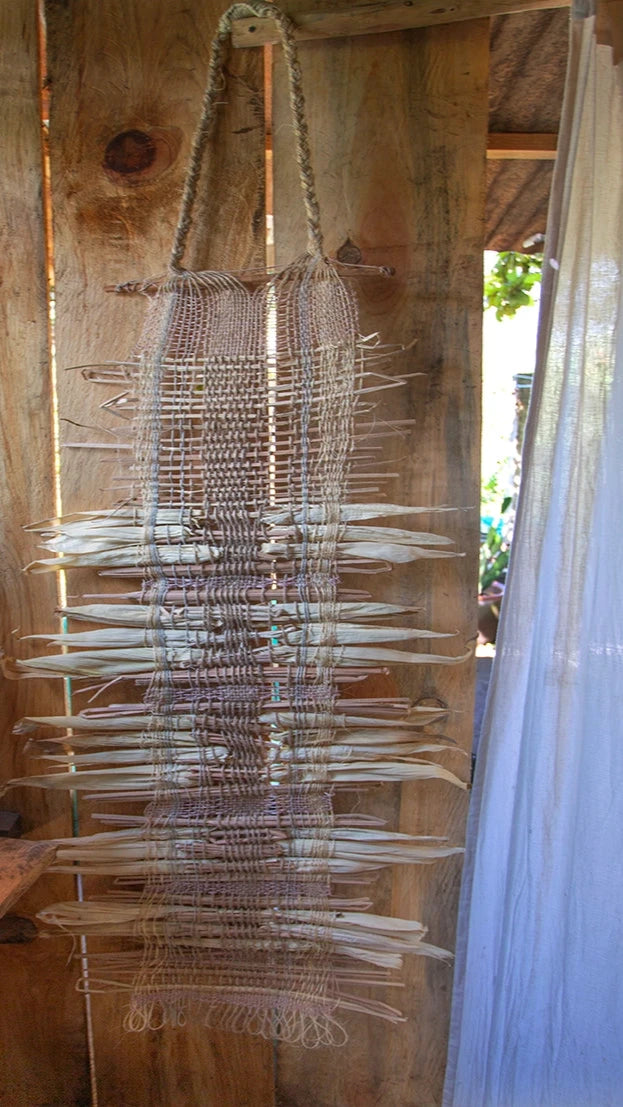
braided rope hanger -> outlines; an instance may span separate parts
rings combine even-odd
[[[275,5],[264,0],[246,0],[246,2],[233,4],[221,17],[212,43],[207,85],[204,95],[199,123],[194,137],[169,267],[172,273],[180,273],[192,217],[204,155],[215,125],[218,100],[222,87],[224,61],[229,51],[232,23],[250,12],[259,18],[272,18],[278,26],[288,74],[290,103],[296,142],[296,154],[307,224],[309,255],[323,257],[323,238],[320,223],[320,214],[312,168],[301,73],[294,37],[295,27],[291,19]]]

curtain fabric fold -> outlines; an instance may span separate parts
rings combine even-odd
[[[623,77],[608,47],[596,44],[594,17],[572,19],[570,59],[549,220],[535,383],[524,447],[522,488],[508,584],[471,805],[458,932],[456,971],[444,1107],[619,1107],[623,1100],[623,576],[621,572],[623,521]]]

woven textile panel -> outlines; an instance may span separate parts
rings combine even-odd
[[[372,915],[367,885],[378,868],[395,862],[424,864],[460,851],[443,840],[398,833],[359,809],[336,815],[334,793],[382,781],[443,779],[463,788],[463,783],[429,755],[442,753],[450,741],[426,729],[444,713],[436,707],[413,707],[408,700],[357,698],[357,684],[389,665],[458,664],[467,654],[427,652],[431,640],[449,636],[413,624],[413,608],[374,601],[374,577],[398,563],[457,556],[444,534],[413,530],[408,519],[432,508],[390,503],[379,445],[394,430],[374,420],[378,390],[400,385],[400,350],[359,334],[353,272],[324,258],[291,25],[271,4],[253,3],[252,10],[276,18],[284,40],[309,236],[309,251],[279,273],[191,273],[181,267],[203,153],[210,137],[230,22],[246,5],[235,5],[221,21],[169,271],[163,278],[130,283],[119,290],[149,298],[146,324],[136,350],[126,362],[90,371],[90,378],[121,383],[116,405],[131,420],[117,506],[37,525],[48,554],[28,567],[35,573],[90,565],[119,580],[119,591],[65,607],[68,629],[47,639],[57,649],[27,661],[6,661],[8,676],[69,678],[99,692],[122,682],[133,690],[129,703],[106,702],[75,715],[24,719],[18,728],[58,771],[9,783],[77,790],[96,800],[101,833],[57,842],[56,870],[114,878],[109,894],[82,902],[54,904],[41,917],[68,934],[106,937],[108,950],[91,956],[90,987],[127,993],[126,1028],[136,1030],[197,1020],[312,1046],[344,1041],[339,1012],[353,1010],[397,1021],[401,1014],[374,995],[398,974],[405,954],[448,955],[426,941],[421,923]],[[370,591],[350,588],[349,575],[369,573]]]

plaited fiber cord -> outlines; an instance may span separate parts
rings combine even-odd
[[[195,134],[183,196],[179,219],[170,260],[170,269],[175,272],[180,268],[192,219],[192,213],[205,152],[214,128],[217,104],[223,81],[223,65],[229,50],[232,21],[251,14],[259,18],[271,18],[278,26],[288,73],[290,102],[296,143],[296,152],[307,223],[309,253],[321,257],[323,252],[319,205],[316,196],[305,111],[301,71],[295,44],[293,22],[276,5],[257,0],[247,2],[234,4],[221,17],[212,45],[207,86],[204,96],[200,121]]]

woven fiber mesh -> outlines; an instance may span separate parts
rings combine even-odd
[[[355,396],[355,314],[352,299],[332,267],[321,259],[307,257],[256,292],[223,275],[182,278],[156,294],[149,320],[139,385],[137,466],[144,527],[139,558],[154,667],[144,699],[150,713],[151,780],[143,838],[147,868],[139,924],[144,952],[132,999],[130,1025],[151,1024],[154,1007],[177,1019],[188,1002],[200,1004],[205,1017],[294,1038],[328,1035],[336,1000],[331,968],[329,861],[333,823],[326,767],[335,732],[335,634],[341,504],[345,498]],[[277,498],[276,442],[285,440],[299,444],[278,486],[301,511],[301,522],[280,555],[264,517]],[[284,590],[295,597],[302,615],[296,644],[290,648],[270,619],[271,595]],[[285,735],[260,720],[267,701],[286,698],[295,718]],[[169,592],[176,592],[175,610],[200,606],[202,621],[170,630]],[[192,716],[191,751],[180,761],[176,722],[182,712]],[[270,387],[266,349],[270,325],[275,331],[275,375],[280,391]],[[162,509],[185,529],[184,546],[158,524]],[[252,594],[262,595],[265,613],[260,622],[252,617]],[[309,644],[310,604],[322,635]],[[322,509],[322,525],[307,523],[311,504]],[[281,388],[290,390],[289,402],[276,409]],[[309,712],[326,717],[326,725],[315,726]],[[173,556],[164,563],[160,555],[163,545]],[[195,564],[183,565],[185,546]]]

